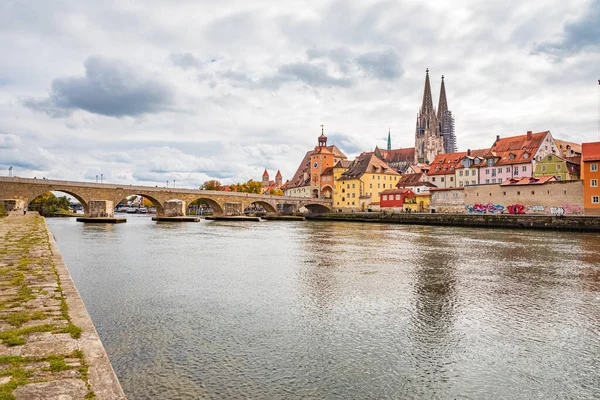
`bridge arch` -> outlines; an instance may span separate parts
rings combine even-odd
[[[319,214],[331,212],[330,208],[322,204],[314,203],[311,203],[302,205],[312,213],[316,213]]]
[[[122,197],[120,195],[118,199],[113,199],[113,206],[116,207],[117,205],[125,200],[129,197],[134,195],[136,196],[140,196],[149,200],[156,209],[157,215],[163,215],[164,211],[163,204],[153,196],[146,193],[140,192],[133,192],[135,193],[128,194]]]
[[[44,194],[54,192],[59,192],[67,194],[73,197],[78,200],[83,207],[86,215],[88,214],[88,202],[79,194],[71,190],[65,190],[61,188],[57,189],[58,188],[52,188],[51,190],[47,190],[41,189],[37,191],[34,191],[30,198],[26,199],[27,203],[25,209],[28,209],[31,202],[32,202],[39,197]]]
[[[268,202],[260,200],[257,200],[249,204],[249,206],[253,204],[259,205],[260,206],[264,209],[267,214],[277,214],[278,212],[275,206],[274,206]]]
[[[200,197],[196,197],[186,205],[188,206],[192,203],[199,200],[204,202],[208,204],[213,210],[213,215],[218,216],[222,215],[224,211],[224,207],[218,202],[208,197],[202,196],[198,196]]]

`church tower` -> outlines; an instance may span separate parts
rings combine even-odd
[[[388,132],[387,145],[387,151],[391,151],[392,150],[391,145],[391,131],[389,128]]]
[[[448,110],[448,107],[444,80],[444,76],[442,75],[440,94],[437,115],[439,127],[439,131],[443,137],[444,141],[444,153],[452,153],[457,152],[457,147],[455,131],[454,118],[451,111]]]
[[[437,115],[433,105],[428,69],[426,71],[425,85],[422,104],[417,116],[415,138],[415,163],[431,163],[437,154],[444,153],[444,141],[441,133]]]

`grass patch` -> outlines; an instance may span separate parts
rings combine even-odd
[[[67,326],[68,327],[63,328],[62,333],[69,333],[73,339],[78,339],[81,337],[82,329],[70,322],[69,322]]]
[[[28,379],[33,373],[19,368],[14,368],[12,369],[6,370],[0,372],[0,376],[11,376],[11,380],[7,383],[0,386],[0,400],[9,400],[15,399],[14,395],[12,394],[17,387],[24,385],[28,383]]]
[[[0,332],[0,340],[5,344],[9,346],[13,346],[20,345],[25,343],[24,337],[32,333],[37,332],[51,332],[56,330],[57,328],[55,325],[45,324],[32,327],[20,329],[8,330]]]
[[[12,325],[20,328],[23,324],[32,320],[41,320],[46,317],[44,313],[40,311],[35,312],[31,313],[24,311],[19,311],[11,314],[3,318],[7,322]]]
[[[56,356],[49,356],[46,360],[50,363],[50,367],[49,370],[53,372],[58,372],[66,370],[71,368],[64,360],[64,356],[54,355]]]

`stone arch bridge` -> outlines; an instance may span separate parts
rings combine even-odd
[[[255,204],[262,206],[268,214],[273,215],[280,213],[293,213],[304,207],[313,213],[322,213],[331,211],[332,201],[328,199],[315,199],[296,197],[261,195],[256,194],[233,192],[213,191],[179,188],[170,188],[117,184],[111,184],[10,177],[0,177],[0,200],[13,200],[23,208],[40,195],[52,191],[58,191],[66,193],[77,199],[82,205],[88,218],[113,216],[114,206],[130,195],[140,195],[152,202],[156,209],[158,217],[172,217],[184,215],[187,205],[196,200],[203,200],[211,206],[215,215],[241,215],[248,206]],[[99,212],[98,204],[104,204]]]

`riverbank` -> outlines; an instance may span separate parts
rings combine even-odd
[[[125,397],[89,315],[72,280],[56,244],[43,218],[36,212],[31,212],[24,216],[11,216],[0,219],[0,271],[0,381],[0,398],[7,399],[65,398],[80,399],[120,399]]]
[[[328,213],[330,214],[308,215],[306,220],[327,221],[371,222],[418,225],[428,225],[491,228],[532,229],[547,230],[572,231],[600,232],[600,217],[590,216],[562,216],[540,215],[480,214],[400,213],[395,214],[373,213]]]

